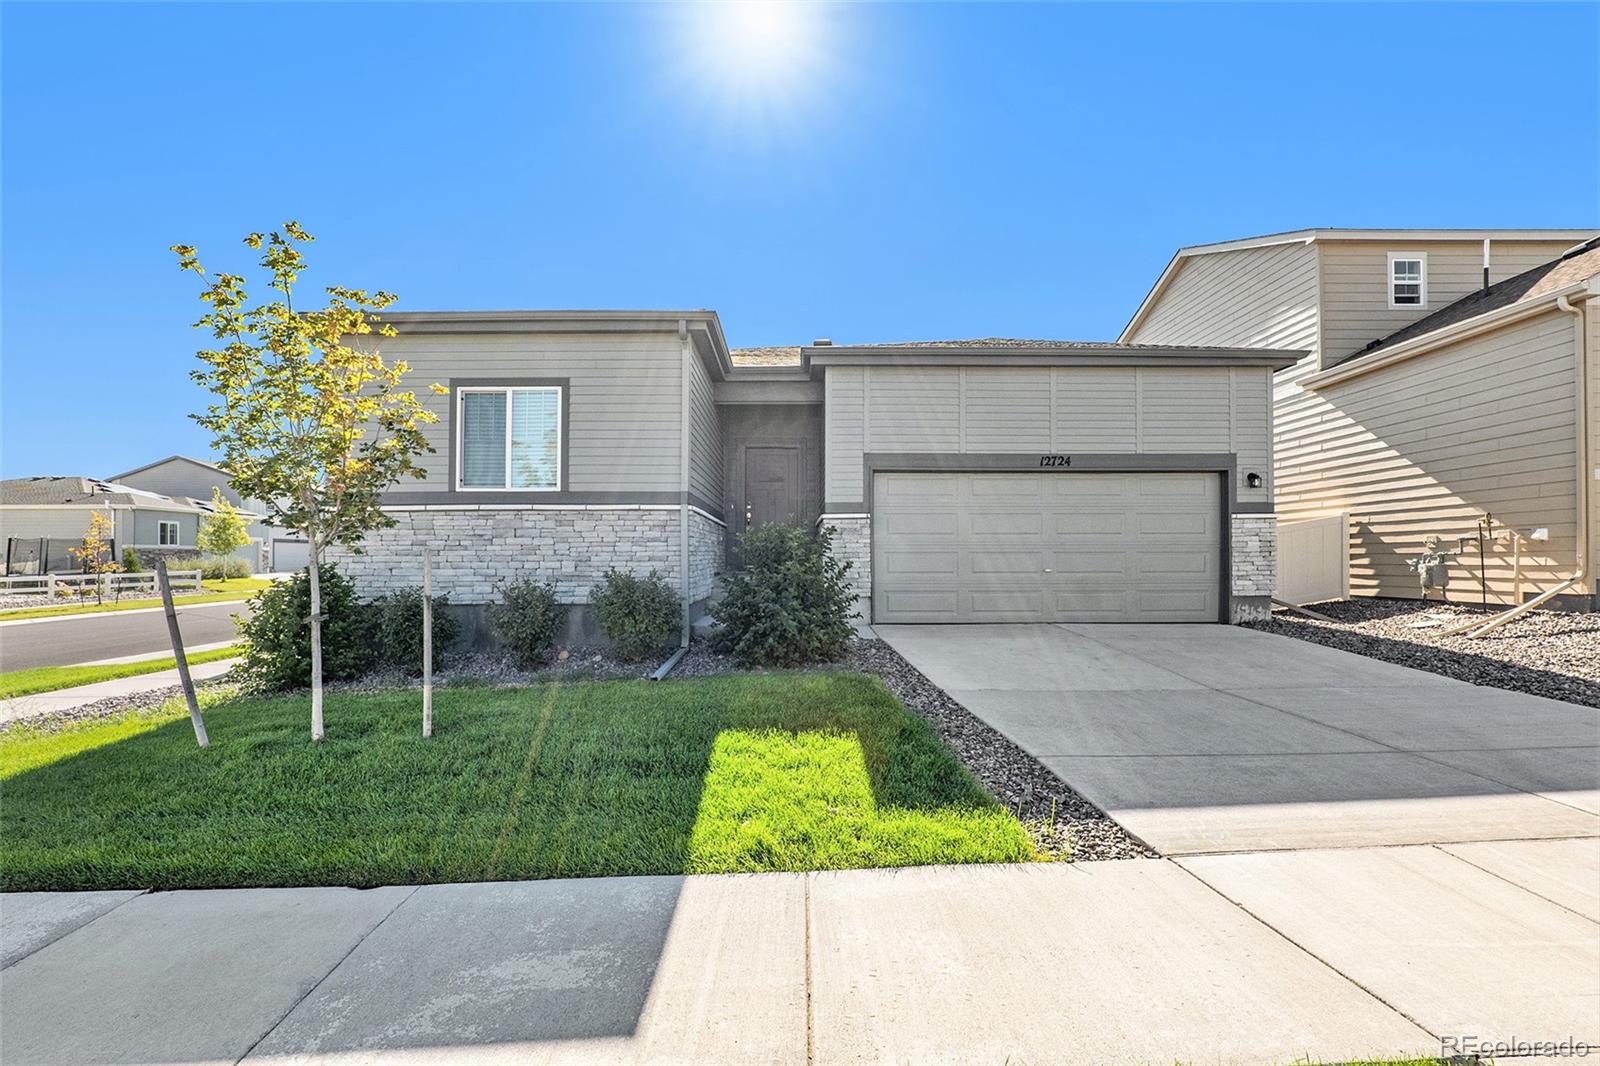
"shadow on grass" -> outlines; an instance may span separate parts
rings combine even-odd
[[[50,760],[21,768],[20,735],[0,740],[0,882],[6,889],[173,888],[504,881],[634,874],[681,875],[650,879],[569,880],[424,889],[407,900],[274,1035],[278,1052],[459,1046],[626,1037],[635,1033],[677,922],[694,938],[722,905],[701,903],[680,914],[686,873],[1016,860],[1034,857],[1023,829],[878,681],[859,675],[787,674],[670,682],[557,683],[521,689],[451,689],[435,693],[436,736],[423,741],[416,693],[342,695],[329,699],[327,741],[311,745],[304,698],[238,701],[207,713],[212,748],[199,751],[184,717],[94,746],[94,729],[33,740],[58,745]],[[166,957],[189,949],[160,942],[148,947],[154,979],[186,969]],[[422,1016],[431,1022],[417,1031],[393,1025],[393,1018]],[[235,934],[247,951],[247,921]]]
[[[442,691],[436,694],[436,737],[422,740],[415,692],[343,695],[329,699],[327,741],[309,743],[304,698],[240,701],[208,712],[212,748],[198,751],[185,718],[82,751],[65,744],[59,758],[8,776],[0,809],[0,885],[8,889],[167,888],[390,884],[1012,860],[1032,857],[1024,833],[947,750],[875,680],[858,675],[791,674],[664,683],[626,682]],[[0,756],[0,772],[20,755]]]

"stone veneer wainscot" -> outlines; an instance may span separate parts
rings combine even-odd
[[[448,595],[454,604],[476,604],[496,601],[499,587],[526,576],[554,582],[560,603],[588,604],[593,586],[613,567],[640,574],[656,569],[676,588],[681,588],[680,509],[670,505],[548,506],[530,505],[482,505],[461,507],[389,508],[397,525],[368,534],[361,553],[332,548],[326,557],[353,581],[360,596],[373,597],[421,584],[423,548],[433,552],[433,583],[437,594]],[[723,535],[721,523],[692,508],[690,514],[690,567],[692,599],[698,601],[709,595],[723,566]]]

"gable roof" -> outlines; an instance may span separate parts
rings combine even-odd
[[[102,506],[111,505],[174,508],[189,510],[210,510],[209,503],[203,509],[196,501],[175,498],[117,483],[94,478],[77,476],[40,476],[0,480],[0,504],[8,505],[61,506]]]
[[[175,454],[165,458],[154,461],[112,476],[108,480],[114,482],[175,461],[187,462],[218,473],[228,476],[228,472],[222,467],[209,461],[179,454]]]
[[[1374,342],[1331,365],[1339,365],[1351,360],[1389,349],[1403,343],[1498,310],[1518,304],[1532,302],[1600,274],[1600,236],[1585,242],[1558,258],[1468,295]]]
[[[1244,238],[1180,247],[1172,256],[1119,335],[1119,340],[1125,340],[1141,323],[1163,294],[1185,262],[1196,256],[1288,244],[1303,244],[1344,241],[1565,241],[1575,244],[1589,239],[1597,233],[1594,228],[1560,229],[1366,229],[1323,227],[1287,231]]]

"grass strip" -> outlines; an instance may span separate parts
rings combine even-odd
[[[0,700],[54,691],[104,681],[173,669],[177,663],[173,656],[136,662],[43,667],[0,673]],[[235,645],[188,655],[187,660],[191,666],[232,658],[241,654],[241,647]]]
[[[995,802],[922,720],[907,712],[876,679],[856,674],[770,674],[659,682],[552,683],[518,688],[446,688],[435,693],[435,737],[422,739],[417,691],[329,694],[325,742],[309,741],[309,701],[304,696],[228,700],[205,712],[212,747],[199,750],[181,709],[46,732],[17,728],[0,731],[0,888],[14,890],[388,884],[640,874],[857,868],[935,863],[1027,861],[1038,857],[1019,821]]]

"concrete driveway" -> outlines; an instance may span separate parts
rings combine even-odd
[[[1561,702],[1469,684],[1285,637],[1217,625],[986,625],[978,626],[877,626],[877,633],[955,699],[1035,756],[1136,835],[1167,856],[1272,850],[1600,836],[1600,711]]]

